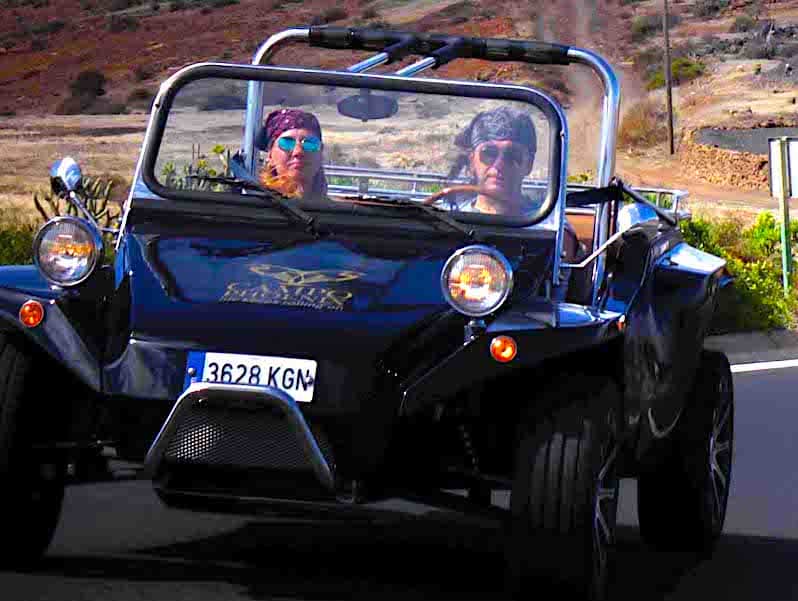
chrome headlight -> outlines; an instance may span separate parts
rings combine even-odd
[[[441,281],[444,297],[457,311],[472,317],[480,317],[492,313],[502,305],[510,293],[513,285],[512,267],[505,257],[495,249],[480,244],[460,249],[449,258],[444,266],[441,277]]]
[[[34,241],[33,250],[34,261],[42,274],[49,282],[61,286],[74,286],[86,280],[92,273],[103,253],[102,237],[96,229],[85,220],[69,216],[55,218],[48,222],[39,230]]]

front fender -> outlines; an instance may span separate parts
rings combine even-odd
[[[599,311],[580,305],[536,299],[508,311],[494,320],[483,333],[463,344],[439,363],[411,382],[405,382],[402,387],[401,414],[412,414],[434,402],[450,397],[478,383],[518,370],[535,366],[544,361],[608,342],[621,334],[616,325],[621,313]],[[490,345],[493,338],[500,335],[513,336],[518,346],[518,355],[511,363],[499,363],[490,355]]]
[[[636,457],[641,461],[652,450],[664,446],[656,441],[666,440],[680,418],[693,383],[705,337],[710,325],[717,301],[718,291],[724,282],[725,260],[694,248],[682,242],[660,257],[641,289],[641,293],[628,311],[627,342],[625,346],[626,391],[627,403],[638,408],[641,428]]]
[[[64,290],[51,287],[39,274],[35,266],[0,267],[0,331],[13,332],[25,338],[75,375],[92,390],[97,391],[101,389],[100,367],[98,359],[90,350],[62,310],[60,304],[66,294]],[[21,306],[28,300],[37,300],[43,305],[45,312],[44,320],[39,326],[28,328],[21,324],[18,317]]]

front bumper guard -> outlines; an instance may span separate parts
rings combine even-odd
[[[207,400],[232,406],[241,404],[279,411],[291,424],[318,481],[327,491],[335,492],[335,481],[333,473],[295,400],[291,396],[276,388],[197,382],[190,385],[176,402],[149,450],[141,474],[142,479],[155,479],[168,445],[185,415],[194,406]]]

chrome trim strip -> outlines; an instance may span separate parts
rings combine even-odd
[[[244,157],[244,166],[251,175],[255,175],[255,162],[254,141],[263,111],[263,82],[250,80],[248,84],[247,109],[246,113],[244,141],[241,150]],[[277,46],[287,41],[296,40],[309,40],[310,28],[292,28],[273,35],[256,50],[252,61],[252,65],[260,65],[269,58]]]
[[[330,491],[334,491],[334,476],[297,404],[291,396],[280,390],[269,387],[260,387],[226,384],[222,385],[204,382],[195,382],[179,397],[147,453],[144,466],[140,476],[145,479],[151,479],[155,476],[160,465],[168,443],[175,431],[182,415],[195,402],[209,397],[215,400],[256,400],[281,411],[300,435],[304,450],[320,483]]]

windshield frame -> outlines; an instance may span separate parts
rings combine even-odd
[[[147,189],[159,197],[169,200],[241,205],[250,202],[246,196],[233,193],[176,190],[162,185],[155,174],[155,166],[170,110],[177,94],[185,85],[201,79],[212,78],[232,79],[260,83],[292,83],[325,86],[335,86],[397,92],[421,93],[525,102],[539,109],[547,120],[550,128],[548,155],[549,184],[542,212],[533,220],[523,217],[501,216],[451,211],[451,217],[465,223],[519,227],[529,227],[545,220],[559,203],[563,202],[567,155],[567,125],[563,111],[557,102],[539,90],[515,85],[354,73],[300,68],[260,66],[220,63],[198,63],[184,68],[164,82],[153,105],[153,111],[143,147],[140,175]],[[244,153],[254,150],[241,148]],[[155,200],[150,196],[149,204]]]

